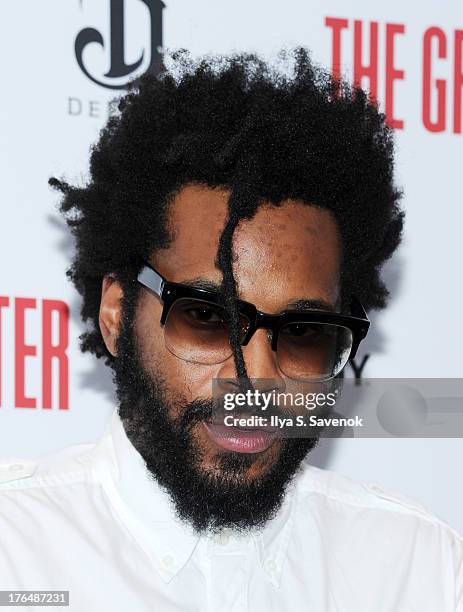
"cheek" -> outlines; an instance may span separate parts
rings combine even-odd
[[[160,318],[160,307],[158,312],[153,313],[153,308],[144,308],[141,304],[135,323],[135,331],[143,365],[146,370],[153,376],[159,376],[165,381],[168,395],[173,398],[180,397],[187,403],[199,398],[210,399],[212,395],[212,379],[218,377],[223,364],[211,365],[196,364],[185,361],[173,355],[165,346],[163,329],[159,322]]]
[[[196,364],[184,361],[174,356],[163,346],[162,367],[162,373],[170,393],[174,395],[181,396],[187,403],[197,399],[210,399],[212,396],[212,380],[219,376],[219,366],[215,365],[210,366],[201,364]]]

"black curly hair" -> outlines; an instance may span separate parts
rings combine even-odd
[[[238,376],[247,376],[237,332],[236,288],[231,261],[233,233],[240,220],[252,218],[262,201],[278,205],[288,197],[330,210],[338,222],[343,244],[341,287],[342,303],[346,305],[354,293],[367,309],[384,307],[388,291],[380,278],[380,268],[400,242],[404,215],[399,206],[401,191],[394,185],[393,168],[394,154],[393,135],[377,105],[363,90],[332,78],[328,72],[313,63],[307,49],[299,48],[279,55],[283,66],[267,63],[253,53],[203,57],[196,61],[184,50],[169,54],[169,64],[157,77],[149,73],[132,82],[92,148],[90,163],[90,179],[84,188],[51,177],[48,183],[63,193],[60,208],[76,240],[76,255],[67,273],[83,299],[81,314],[84,323],[90,319],[93,328],[80,335],[80,349],[104,358],[110,367],[114,359],[105,346],[98,323],[102,278],[111,272],[123,285],[125,303],[134,306],[140,287],[136,279],[145,259],[157,249],[168,246],[170,239],[166,226],[168,203],[187,182],[229,188],[228,220],[220,238],[216,264],[223,273],[223,289],[232,324],[231,339]]]

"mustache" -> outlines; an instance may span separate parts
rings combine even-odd
[[[231,415],[241,418],[246,418],[252,416],[264,416],[269,417],[273,416],[281,418],[295,417],[306,413],[305,408],[298,406],[282,407],[272,403],[269,404],[265,411],[259,406],[247,405],[231,410],[225,409],[223,397],[216,399],[197,399],[187,404],[178,419],[179,428],[183,433],[187,433],[197,424],[205,421],[214,424],[223,424],[225,416]]]

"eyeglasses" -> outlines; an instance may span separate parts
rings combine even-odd
[[[367,334],[370,323],[364,310],[359,301],[352,298],[351,316],[317,309],[288,310],[278,314],[267,314],[258,310],[253,303],[238,300],[240,344],[246,346],[257,329],[266,328],[272,350],[276,352],[276,358],[280,371],[290,379],[322,382],[331,379],[340,373],[350,358],[354,357],[361,341]],[[230,319],[224,304],[224,295],[218,292],[168,281],[147,262],[137,277],[140,283],[155,294],[163,305],[160,322],[164,327],[165,347],[174,355],[183,360],[199,364],[209,365],[222,363],[233,354],[230,342]]]

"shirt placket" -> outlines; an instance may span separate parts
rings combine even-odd
[[[228,531],[224,531],[208,538],[206,549],[210,570],[210,586],[209,593],[210,611],[227,610],[227,612],[244,612],[248,610],[248,593],[251,559],[254,549],[251,540],[237,537]]]

